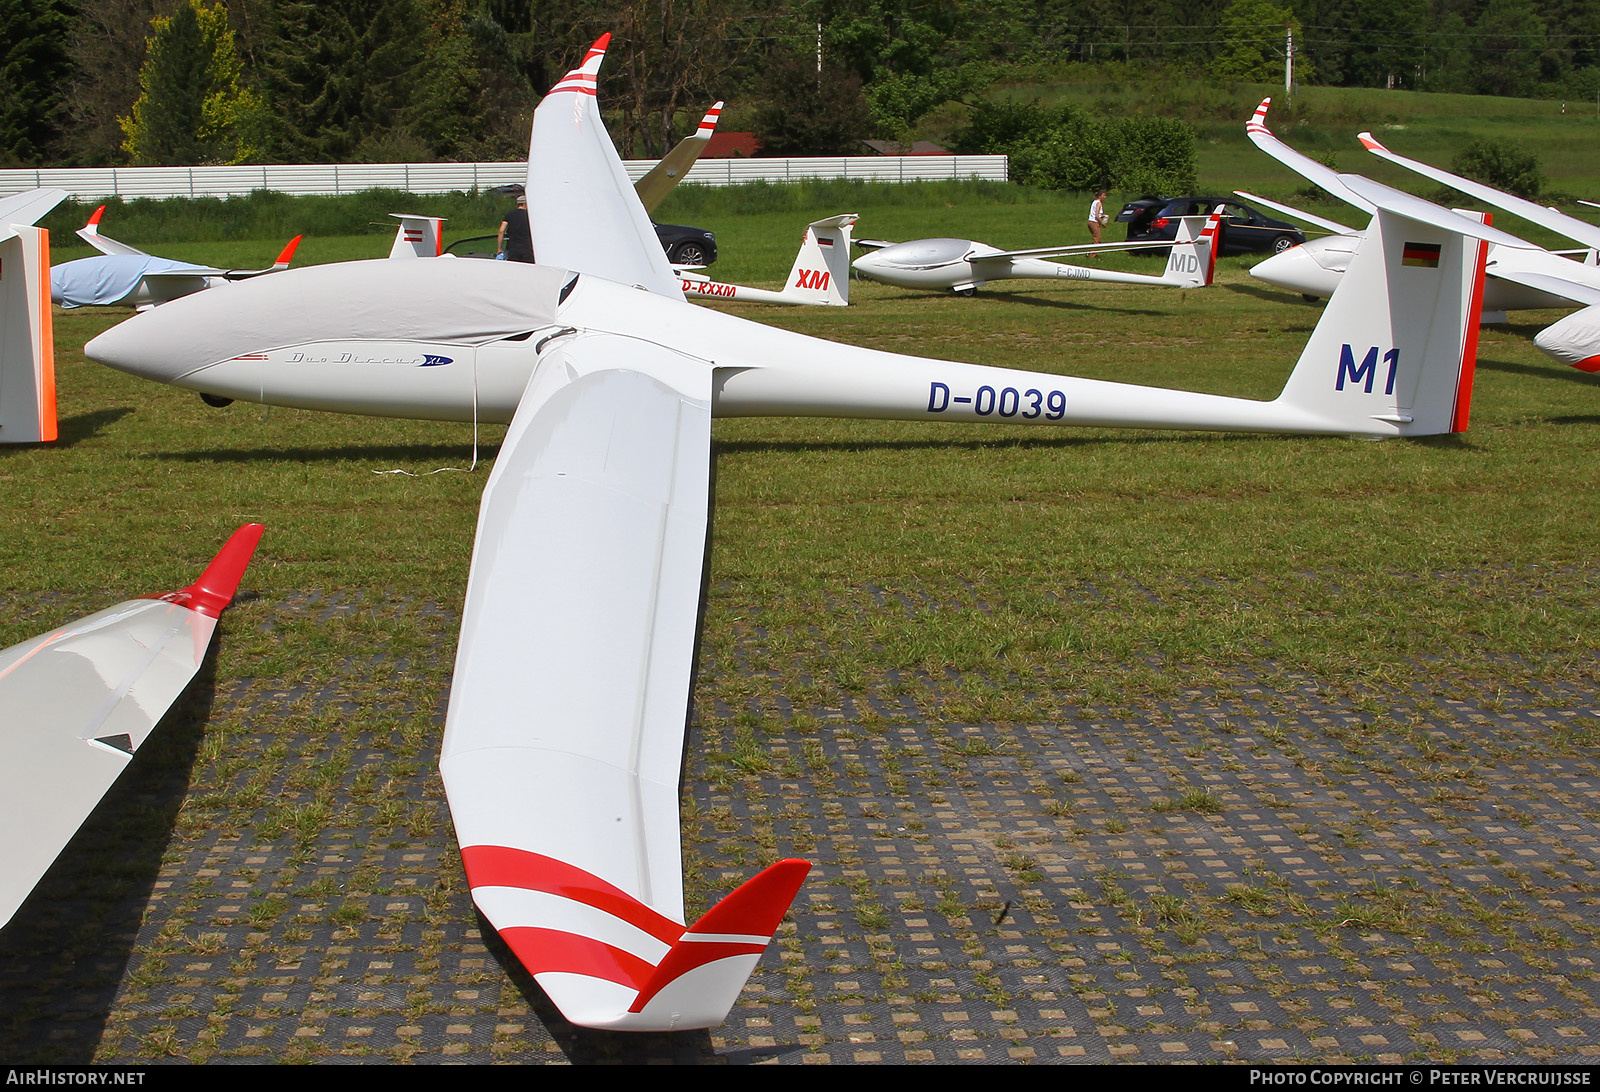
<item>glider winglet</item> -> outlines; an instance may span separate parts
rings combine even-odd
[[[251,560],[265,527],[258,523],[249,523],[239,527],[216,555],[196,582],[181,590],[149,597],[178,604],[214,620],[231,603],[241,579]]]
[[[769,866],[723,898],[682,935],[659,962],[628,1011],[640,1014],[656,997],[687,973],[731,957],[761,955],[792,903],[811,867],[808,861],[790,858]],[[730,974],[717,976],[725,998],[703,997],[698,1002],[708,1008],[731,1008],[748,976],[749,967],[741,965]],[[708,993],[705,982],[700,984],[698,993]]]
[[[582,64],[569,72],[551,88],[549,94],[553,95],[562,92],[573,92],[593,96],[597,95],[596,86],[599,69],[612,35],[608,32],[601,35],[590,48]]]
[[[1326,192],[1369,213],[1375,210],[1368,200],[1345,185],[1342,176],[1334,169],[1307,156],[1290,147],[1272,133],[1264,122],[1272,99],[1268,97],[1262,100],[1246,127],[1248,138],[1260,149]]]
[[[107,206],[103,204],[95,209],[84,226],[81,230],[90,234],[98,234],[98,226]]]
[[[289,241],[276,260],[273,267],[276,271],[288,268],[295,252],[303,238],[303,234],[296,236]]]
[[[722,100],[716,101],[704,116],[697,130],[697,136],[708,140],[713,135],[719,120],[720,114],[725,104]]]

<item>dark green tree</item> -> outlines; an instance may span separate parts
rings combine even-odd
[[[849,71],[826,64],[819,75],[813,57],[791,56],[780,57],[768,71],[769,101],[756,115],[755,132],[765,154],[774,156],[851,155],[864,153],[861,141],[873,133],[873,118],[862,94],[860,77]]]
[[[260,56],[261,78],[274,119],[273,153],[287,161],[322,162],[368,158],[387,159],[410,154],[426,155],[425,141],[404,139],[403,121],[423,79],[422,50],[428,30],[422,6],[414,0],[279,0],[274,4]]]
[[[1513,96],[1528,96],[1534,94],[1541,74],[1541,57],[1547,46],[1546,29],[1530,0],[1490,0],[1475,26],[1475,53],[1474,90],[1482,94]]]
[[[67,48],[68,16],[61,0],[0,0],[0,161],[15,164],[37,164],[54,142],[59,130],[63,84],[70,70]]]

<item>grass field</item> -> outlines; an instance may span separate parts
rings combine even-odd
[[[1530,344],[1545,315],[1483,331],[1471,430],[1461,437],[1395,442],[792,420],[722,420],[714,427],[715,519],[700,674],[687,753],[685,847],[693,902],[703,904],[773,857],[793,853],[819,861],[789,930],[729,1024],[734,1043],[772,1019],[815,1054],[806,1019],[853,1043],[837,1020],[861,1011],[889,1043],[900,1015],[945,1009],[1083,1006],[1086,1021],[1140,1027],[1142,1003],[1225,1014],[1187,1018],[1191,1041],[1247,1041],[1215,970],[1241,950],[1335,967],[1334,997],[1358,991],[1364,961],[1458,961],[1487,950],[1537,966],[1594,949],[1594,799],[1595,683],[1600,381],[1546,361]],[[473,1058],[581,1055],[517,974],[486,955],[471,918],[434,766],[479,495],[501,430],[484,428],[476,472],[427,472],[471,463],[472,427],[343,417],[236,404],[225,410],[85,362],[80,346],[123,313],[56,312],[62,442],[0,453],[0,646],[128,596],[186,584],[239,522],[268,526],[240,601],[224,616],[213,667],[7,936],[0,1038],[15,1061],[364,1055],[397,1060],[451,1056],[448,1039],[407,1038],[406,1027],[494,1025]],[[1209,291],[1012,282],[968,300],[855,283],[849,310],[746,307],[738,313],[817,336],[894,351],[1253,397],[1275,396],[1320,311],[1224,262]],[[1076,197],[872,208],[860,235],[970,235],[1001,246],[1083,233]],[[776,286],[806,220],[844,208],[698,212],[724,248],[718,277]],[[1305,884],[1270,867],[1205,878],[1184,842],[1260,829],[1261,822],[1346,863]],[[1434,731],[1430,717],[1463,701],[1491,711],[1529,692],[1561,694],[1549,733],[1531,739],[1486,719],[1479,734]],[[1487,880],[1358,852],[1415,820],[1462,849]],[[1287,1009],[1301,1056],[1386,1058],[1337,1037],[1339,1020]],[[1504,844],[1533,839],[1556,805],[1575,855],[1534,876]],[[387,232],[306,241],[306,261],[382,255]],[[240,242],[161,249],[224,264],[265,265],[273,247]],[[1201,695],[1222,710],[1260,704],[1199,730],[1178,711]],[[1319,729],[1280,716],[1308,696],[1341,712]],[[1272,779],[1299,778],[1343,809],[1332,819]],[[1363,798],[1426,789],[1409,820]],[[314,1013],[380,1030],[298,1036]],[[1542,760],[1572,772],[1556,798],[1524,767]],[[1475,1056],[1448,1038],[1408,1049],[1441,1060]],[[384,952],[404,970],[356,969],[351,953]],[[1127,869],[1155,845],[1165,879]],[[1096,935],[1144,947],[1092,955]],[[1092,799],[1085,790],[1114,781],[1133,794]],[[1594,976],[1561,964],[1563,979],[1590,991]],[[1252,1045],[1216,1057],[1283,1057]]]

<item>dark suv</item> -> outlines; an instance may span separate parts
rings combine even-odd
[[[1148,196],[1126,203],[1115,221],[1127,223],[1128,241],[1171,240],[1175,238],[1178,217],[1209,214],[1220,205],[1224,210],[1221,253],[1227,255],[1247,253],[1279,253],[1306,241],[1303,232],[1289,223],[1268,217],[1233,198],[1199,197],[1166,198]]]

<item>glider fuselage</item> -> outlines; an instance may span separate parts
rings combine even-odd
[[[1283,405],[894,354],[811,338],[588,276],[535,266],[507,269],[505,263],[366,263],[396,297],[434,298],[444,315],[460,316],[479,291],[501,287],[493,278],[519,277],[510,287],[529,300],[522,312],[486,314],[477,333],[462,327],[433,336],[382,337],[380,320],[362,337],[322,337],[339,315],[357,323],[357,297],[371,299],[371,285],[355,265],[308,267],[186,298],[135,317],[97,337],[85,350],[92,358],[124,371],[212,395],[303,408],[382,416],[509,423],[542,355],[575,335],[601,331],[673,348],[714,370],[712,411],[719,416],[788,415],[1045,424],[1349,433],[1351,424]],[[235,322],[245,293],[278,301],[268,322]],[[293,313],[293,300],[312,297],[317,306]],[[1373,434],[1397,434],[1391,426],[1373,421]]]

